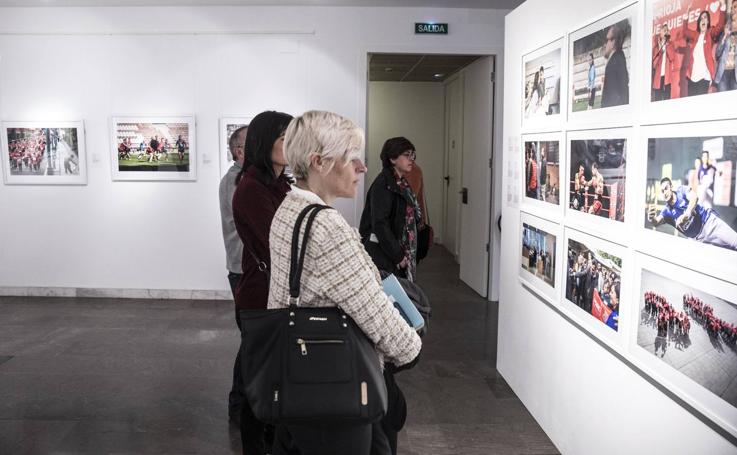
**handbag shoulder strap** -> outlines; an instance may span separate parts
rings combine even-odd
[[[310,204],[302,210],[297,219],[294,228],[292,237],[290,267],[289,278],[289,290],[290,296],[289,303],[290,307],[299,305],[300,285],[306,251],[306,247],[310,231],[315,218],[318,212],[331,207],[319,204]],[[300,228],[306,216],[307,221],[300,249],[299,240]]]

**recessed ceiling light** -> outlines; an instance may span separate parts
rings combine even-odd
[[[391,67],[385,67],[384,70],[386,72],[392,72],[393,70],[393,68]]]
[[[442,73],[436,73],[432,76],[435,78],[441,78],[445,75]]]

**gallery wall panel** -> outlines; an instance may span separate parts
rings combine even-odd
[[[623,426],[640,429],[655,418],[664,425],[694,430],[701,435],[697,442],[670,447],[673,453],[691,453],[718,446],[717,452],[732,453],[737,445],[733,396],[736,363],[731,317],[737,297],[737,107],[737,84],[724,84],[722,69],[730,70],[719,55],[737,51],[737,34],[732,35],[730,0],[682,2],[654,0],[598,5],[574,1],[566,14],[558,14],[546,2],[529,0],[507,19],[507,54],[521,63],[506,75],[519,81],[517,92],[505,105],[505,115],[521,116],[521,125],[505,124],[507,163],[523,166],[519,173],[507,172],[504,185],[514,197],[508,197],[507,214],[515,225],[516,249],[504,248],[502,261],[522,261],[519,242],[560,229],[564,232],[562,275],[558,299],[551,302],[538,270],[518,271],[521,283],[508,286],[502,295],[554,306],[575,331],[581,331],[621,363],[621,368],[643,377],[644,388],[620,375],[630,386],[624,390],[638,390],[639,398],[603,406],[615,413],[649,400],[650,394],[661,394],[682,408],[668,417],[646,410]],[[539,127],[528,121],[529,80],[534,75],[525,64],[557,45],[561,31],[566,32],[561,46],[567,49],[567,84],[561,95],[570,103],[559,134],[554,126]],[[691,289],[702,301],[716,300],[729,317],[718,316],[719,329],[691,325],[692,348],[686,335],[671,322],[664,334],[644,308],[642,280],[670,295],[674,289]],[[551,136],[566,135],[560,202],[564,214],[559,218],[528,183],[537,169],[529,167],[530,152],[540,147],[545,131]],[[523,394],[534,395],[533,405],[544,402],[534,415],[545,418],[551,405],[565,413],[568,408],[542,396],[582,386],[558,383],[553,390],[523,382],[513,356],[522,344],[500,325],[500,370],[508,372]],[[569,439],[565,428],[549,420],[546,425],[559,435],[563,453],[621,453],[647,451],[648,444],[662,450],[662,443],[641,434],[616,441],[617,450],[595,436]],[[591,286],[580,287],[576,272],[590,266],[592,262],[619,269],[617,331],[612,326],[610,298],[603,298],[603,282],[594,288],[605,305],[590,297]],[[710,21],[705,35],[711,50],[693,72],[688,58],[693,58],[699,20],[707,14]],[[558,28],[545,23],[529,35],[534,42],[551,44],[531,49],[518,41],[529,28],[521,26],[538,20],[541,14],[558,18]],[[683,366],[690,361],[675,355],[696,350],[708,359],[721,358],[721,367],[707,366],[694,373]],[[584,411],[587,403],[581,402],[581,412],[569,417],[590,434],[608,418]],[[584,374],[598,378],[598,366],[606,362],[584,346],[570,345],[556,357],[590,355],[596,359]],[[616,53],[606,48],[618,34],[613,28],[625,29],[619,66],[627,70],[612,73]],[[501,321],[527,320],[534,317],[519,305],[500,309]],[[602,92],[604,86],[621,87],[619,101],[602,107]],[[668,78],[672,86],[664,90],[656,85],[666,80],[660,55],[670,55]],[[544,234],[532,229],[536,216],[552,224]],[[677,299],[676,319],[687,312],[680,294]],[[713,84],[688,79],[694,74],[708,74]],[[537,318],[549,321],[550,312],[542,306]],[[579,338],[558,328],[555,335]],[[669,37],[660,31],[664,24],[669,25]],[[650,341],[642,341],[646,327]],[[586,265],[576,266],[580,256]],[[668,49],[675,46],[676,59]]]

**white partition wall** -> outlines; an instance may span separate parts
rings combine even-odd
[[[667,364],[675,353],[690,351],[678,342],[684,338],[670,334],[660,337],[670,351],[656,357],[643,340],[655,333],[650,311],[642,304],[643,292],[667,280],[642,269],[661,270],[681,286],[667,298],[679,310],[681,295],[698,290],[699,296],[718,300],[717,310],[730,322],[737,322],[737,277],[732,273],[737,253],[682,237],[671,230],[665,236],[643,221],[646,205],[663,207],[659,182],[663,176],[687,185],[685,173],[677,169],[677,159],[662,159],[664,147],[648,146],[648,138],[688,137],[676,144],[702,143],[721,153],[719,161],[726,161],[727,143],[733,144],[729,127],[711,131],[737,117],[735,92],[703,95],[690,105],[690,98],[650,103],[652,1],[529,0],[505,17],[504,159],[502,249],[501,288],[499,316],[498,369],[561,452],[568,455],[671,454],[737,454],[737,424],[734,383],[723,388],[715,372],[704,370],[695,372],[680,364],[676,370]],[[586,112],[585,94],[571,92],[571,84],[583,84],[579,69],[571,70],[575,41],[597,29],[589,25],[599,21],[603,28],[630,19],[631,33],[623,43],[629,59],[629,106],[601,109]],[[523,122],[524,90],[524,57],[562,38],[563,70],[571,82],[561,85],[560,95],[569,104],[557,119],[531,125]],[[617,324],[600,315],[601,322],[571,301],[572,288],[567,288],[567,252],[576,256],[590,254],[622,278]],[[585,141],[595,138],[611,145],[610,153],[623,159],[616,172],[606,169],[611,220],[584,213],[570,193]],[[541,293],[519,281],[521,249],[527,262],[527,248],[521,248],[524,223],[536,220],[526,213],[547,219],[535,225],[552,234],[564,232],[556,246],[561,253],[560,276]],[[536,188],[529,189],[526,140],[561,137],[560,210],[552,215],[529,201]],[[694,320],[689,339],[729,354],[735,352],[726,335],[712,333]],[[659,2],[658,14],[672,13],[679,28],[677,8],[687,8],[688,2]],[[728,180],[719,190],[736,192],[727,170],[734,162],[720,164],[720,178]],[[592,51],[599,82],[608,60],[598,51]],[[736,360],[727,356],[723,375],[734,374]],[[711,124],[697,121],[713,120],[715,115],[726,122]],[[598,159],[600,165],[610,159],[604,151]],[[719,108],[705,112],[703,106],[708,102]],[[718,15],[719,2],[706,6]],[[705,268],[714,282],[698,274]],[[720,202],[731,209],[737,202]],[[681,122],[669,127],[648,126]],[[522,264],[530,269],[533,260]],[[694,252],[684,260],[685,251]],[[678,276],[665,271],[678,270]]]
[[[77,186],[0,186],[0,293],[21,294],[30,288],[43,288],[43,292],[75,296],[73,288],[118,290],[113,295],[126,295],[125,290],[151,290],[145,296],[209,297],[212,293],[191,293],[195,291],[222,291],[222,297],[229,298],[217,197],[220,174],[219,119],[225,117],[250,117],[269,108],[297,115],[309,109],[333,110],[366,126],[367,52],[499,54],[503,49],[503,10],[323,7],[105,7],[35,8],[0,8],[0,121],[83,121],[86,134],[87,185]],[[196,133],[196,181],[112,181],[111,118],[129,116],[194,116]],[[414,22],[448,22],[451,32],[445,36],[414,35]],[[340,200],[335,204],[352,225],[356,225],[364,202],[360,196],[356,201]],[[186,290],[184,294],[164,293],[160,290]]]

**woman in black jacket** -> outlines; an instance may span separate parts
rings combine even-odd
[[[383,168],[372,184],[368,192],[365,206],[361,218],[359,230],[364,246],[378,268],[413,281],[415,277],[417,244],[417,230],[421,215],[417,200],[404,176],[412,170],[416,154],[414,145],[405,137],[394,137],[385,142],[380,155]]]

